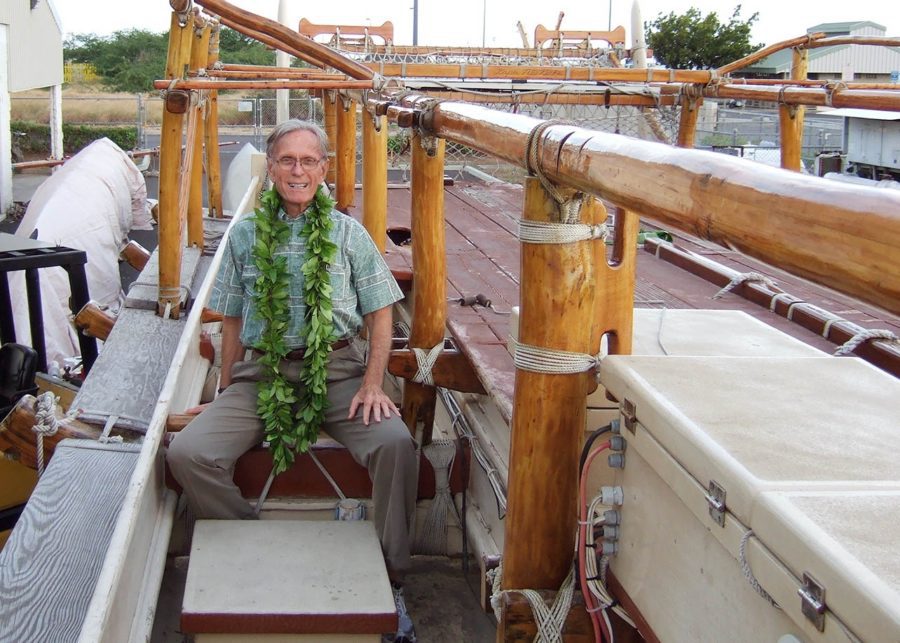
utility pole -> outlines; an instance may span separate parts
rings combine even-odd
[[[417,46],[418,34],[418,0],[413,0],[413,43],[412,41],[413,46]]]

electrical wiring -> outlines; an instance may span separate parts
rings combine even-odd
[[[613,642],[612,630],[606,614],[602,606],[596,604],[589,589],[586,565],[586,549],[588,548],[587,529],[590,523],[591,529],[591,557],[595,558],[593,542],[593,519],[588,523],[587,506],[585,500],[585,490],[588,471],[593,460],[601,453],[610,447],[609,440],[592,449],[587,457],[581,470],[579,485],[579,524],[577,542],[577,555],[580,583],[587,610],[594,627],[595,640]]]

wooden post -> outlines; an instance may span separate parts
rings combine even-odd
[[[365,109],[362,114],[363,126],[363,223],[381,253],[385,252],[387,220],[387,120],[385,116],[374,116]]]
[[[779,109],[779,114],[781,134],[781,167],[788,170],[800,171],[802,167],[802,148],[805,108],[801,105],[790,105],[780,104]],[[791,80],[806,80],[808,69],[808,50],[804,48],[793,48],[792,54]]]
[[[202,251],[204,243],[202,215],[203,217],[203,153],[204,127],[197,126],[194,133],[193,150],[191,161],[190,192],[188,210],[188,234],[187,245],[199,247]],[[191,70],[205,69],[207,65],[210,34],[210,27],[195,17],[194,37],[192,43],[190,65]],[[205,111],[204,99],[206,92],[202,92],[200,100],[192,107],[197,113],[195,117],[201,126]],[[217,147],[217,141],[213,144]]]
[[[549,374],[517,369],[512,422],[502,587],[506,589],[558,589],[571,567],[577,521],[577,491],[579,451],[583,439],[587,394],[592,374]],[[600,345],[592,345],[592,329],[594,313],[594,259],[601,241],[585,241],[571,244],[523,244],[521,252],[520,318],[519,341],[529,345],[579,353],[596,353]],[[523,219],[538,222],[560,222],[556,203],[534,177],[526,179]],[[590,206],[581,210],[581,222],[592,223],[596,211]],[[560,190],[566,196],[572,191]]]
[[[224,216],[222,205],[221,170],[220,154],[218,143],[218,109],[217,98],[218,90],[209,90],[207,97],[204,125],[207,178],[208,208],[209,216],[216,217]],[[214,21],[211,26],[211,31],[208,49],[207,66],[211,68],[218,60],[219,48],[219,23]]]
[[[632,353],[634,305],[634,295],[636,272],[637,237],[640,227],[640,220],[638,214],[620,206],[616,212],[614,226],[614,244],[611,258],[607,262],[605,246],[597,244],[594,263],[596,271],[595,309],[592,324],[591,348],[598,347],[602,334],[608,334],[608,354],[628,354]],[[606,209],[596,200],[594,223],[602,223],[606,217]]]
[[[322,97],[324,113],[324,122],[325,130],[328,140],[330,162],[326,177],[326,182],[330,185],[334,186],[337,173],[335,158],[338,143],[337,138],[337,115],[336,92],[332,91],[324,91]]]
[[[417,130],[412,137],[411,221],[413,267],[415,271],[413,298],[413,310],[410,347],[428,349],[443,342],[446,322],[446,258],[443,185],[445,141],[439,138],[422,137]],[[435,410],[436,391],[433,387],[407,381],[405,385],[401,414],[411,433],[415,435],[417,419],[423,421],[422,445],[430,444]]]
[[[679,147],[688,148],[693,148],[695,143],[696,127],[701,105],[703,101],[702,97],[698,98],[683,95],[680,102],[681,106],[677,144]]]
[[[172,318],[177,318],[180,313],[180,278],[184,223],[180,213],[179,191],[182,166],[182,137],[185,112],[190,109],[190,98],[187,94],[187,107],[183,101],[177,103],[170,91],[165,102],[161,131],[159,193],[159,280],[158,313],[163,314],[166,308],[170,305]],[[190,58],[193,29],[193,19],[190,15],[185,25],[180,26],[178,15],[173,12],[171,20],[166,71],[166,78],[182,78]]]
[[[337,166],[336,179],[336,209],[345,212],[354,205],[354,199],[356,176],[356,115],[357,101],[339,94],[336,108],[337,122],[337,138],[336,161]]]

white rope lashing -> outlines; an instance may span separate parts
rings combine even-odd
[[[411,348],[414,354],[417,362],[418,368],[417,372],[412,379],[413,382],[434,386],[434,382],[432,374],[432,370],[443,350],[444,342],[442,341],[430,349],[416,348]]]
[[[453,508],[453,502],[450,487],[450,469],[456,455],[456,445],[454,441],[449,439],[434,440],[422,448],[422,452],[433,468],[435,477],[435,495],[431,504],[430,510],[418,532],[415,543],[415,553],[431,555],[446,555],[448,530],[447,516]]]
[[[32,428],[36,435],[36,450],[37,468],[38,476],[42,475],[44,468],[44,446],[43,441],[45,436],[49,437],[57,433],[58,429],[58,421],[55,416],[55,409],[58,399],[53,393],[48,391],[37,397],[35,419],[35,423]]]
[[[587,354],[546,348],[521,343],[510,337],[514,350],[514,364],[516,368],[538,373],[561,374],[574,374],[586,372],[596,367],[600,361],[600,357]]]
[[[868,329],[860,331],[856,334],[845,343],[836,349],[834,353],[835,356],[849,355],[853,353],[858,346],[866,342],[876,340],[888,342],[900,346],[900,339],[891,331],[884,329]]]
[[[562,643],[563,638],[562,634],[566,618],[570,610],[574,591],[575,579],[574,568],[570,569],[569,573],[557,593],[552,605],[548,607],[539,593],[531,589],[514,589],[504,590],[500,589],[502,574],[502,566],[488,572],[492,577],[492,589],[491,604],[498,622],[501,618],[500,607],[500,597],[505,593],[518,593],[524,596],[531,607],[537,628],[537,634],[534,639],[534,643]]]
[[[746,557],[746,545],[749,540],[754,534],[753,530],[748,530],[742,537],[740,544],[739,553],[741,568],[743,575],[754,590],[771,605],[777,609],[781,609],[777,603],[759,583],[755,577],[750,567]]]
[[[532,129],[527,138],[525,158],[526,168],[531,174],[537,177],[544,188],[557,204],[564,223],[577,223],[584,198],[583,193],[577,192],[569,199],[565,198],[556,186],[551,183],[542,170],[538,157],[538,143],[545,131],[550,127],[561,123],[550,120],[540,123]]]
[[[578,223],[563,223],[541,222],[526,220],[519,220],[518,227],[518,239],[524,243],[541,244],[566,244],[597,239],[606,240],[609,234],[606,224],[591,225]]]
[[[769,277],[757,272],[740,273],[732,278],[727,285],[720,289],[712,298],[717,300],[738,286],[746,282],[755,283],[760,283],[768,287],[773,290],[778,290],[777,284]]]

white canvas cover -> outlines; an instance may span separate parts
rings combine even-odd
[[[119,253],[131,229],[151,229],[151,218],[147,203],[144,177],[128,155],[109,139],[105,138],[92,143],[70,159],[37,189],[16,232],[18,236],[28,237],[37,229],[37,239],[45,242],[86,251],[88,262],[85,269],[91,299],[116,314],[123,300],[118,263]],[[46,268],[39,271],[48,366],[53,362],[62,365],[65,358],[80,355],[77,337],[70,322],[68,274],[61,268]],[[17,341],[31,344],[26,292],[23,273],[13,273],[9,278]]]

